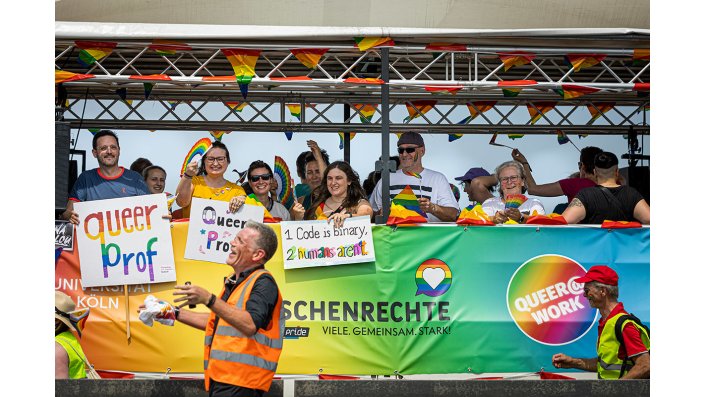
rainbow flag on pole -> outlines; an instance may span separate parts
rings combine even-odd
[[[570,142],[570,140],[568,136],[562,131],[561,130],[557,130],[557,140],[560,145],[562,145]]]

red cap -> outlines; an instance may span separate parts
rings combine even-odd
[[[576,279],[575,281],[579,283],[585,283],[595,281],[603,284],[617,286],[618,284],[618,276],[616,272],[608,266],[602,265],[597,265],[591,267],[584,276]]]

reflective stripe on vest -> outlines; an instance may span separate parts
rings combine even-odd
[[[229,352],[218,350],[211,350],[211,358],[224,361],[236,362],[254,366],[273,372],[276,371],[277,363],[268,361],[256,356],[245,354]]]
[[[598,360],[597,372],[600,379],[619,379],[621,368],[623,361],[618,358],[620,344],[616,337],[615,330],[615,326],[618,319],[627,313],[620,313],[607,320],[600,336],[597,348]],[[641,327],[632,320],[626,320],[622,326],[622,331],[628,323],[633,324],[640,332],[642,341],[647,349],[650,349],[650,341],[645,329]],[[633,364],[630,359],[627,359],[628,363],[625,374],[632,368]]]
[[[259,333],[255,333],[252,337],[259,343],[269,347],[280,349],[283,347],[283,339],[271,339],[264,335]],[[219,325],[216,330],[216,335],[228,336],[237,337],[247,337],[242,333],[234,327],[223,325],[221,326]]]

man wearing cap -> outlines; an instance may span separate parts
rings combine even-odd
[[[595,156],[594,166],[594,173],[598,186],[582,189],[570,203],[562,215],[568,223],[601,224],[606,220],[617,221],[637,221],[643,224],[650,224],[650,207],[637,190],[628,186],[622,186],[617,183],[619,178],[618,159],[613,153],[603,152]]]
[[[90,311],[89,308],[76,310],[75,304],[68,295],[60,291],[55,291],[55,379],[77,379],[86,378],[85,361],[85,355],[76,337],[72,332],[76,332],[80,338],[83,324]]]
[[[454,178],[454,179],[462,182],[464,190],[467,194],[470,202],[470,206],[474,206],[476,204],[480,204],[493,196],[497,182],[496,178],[490,175],[490,173],[483,168],[479,167],[470,168],[463,176]],[[485,182],[489,180],[489,183]]]
[[[429,222],[455,222],[459,213],[459,206],[453,195],[447,179],[443,174],[423,167],[422,158],[425,153],[424,141],[421,135],[415,132],[407,132],[402,135],[397,143],[400,160],[400,169],[390,175],[390,198],[400,193],[408,184],[418,199],[420,208],[427,214]],[[379,213],[382,206],[381,180],[375,187],[370,199],[373,210]]]
[[[617,301],[618,297],[618,274],[608,266],[598,265],[590,268],[584,276],[576,279],[576,283],[584,283],[584,295],[590,303],[591,307],[598,309],[601,315],[598,327],[597,358],[574,358],[561,353],[555,354],[552,358],[553,365],[557,368],[575,368],[598,373],[599,379],[648,379],[650,375],[650,342],[648,330],[640,324],[629,318],[621,321],[621,335],[624,343],[619,342],[616,329],[621,317],[628,315],[622,303]]]

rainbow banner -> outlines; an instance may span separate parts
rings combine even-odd
[[[372,119],[377,109],[377,105],[359,104],[353,104],[353,107],[357,110],[359,114],[359,118],[361,123],[372,123]]]
[[[365,51],[372,48],[384,45],[385,46],[394,46],[395,44],[393,40],[389,37],[354,37],[355,45],[360,51]]]
[[[81,50],[78,55],[78,63],[84,67],[88,67],[97,61],[99,61],[112,53],[117,44],[116,42],[105,42],[83,41],[75,41],[75,46]]]
[[[575,72],[594,66],[602,62],[607,56],[603,54],[567,54],[565,58],[566,58],[567,63],[571,64]]]
[[[267,265],[282,292],[286,328],[283,349],[278,368],[279,374],[313,374],[317,373],[369,375],[451,373],[512,372],[535,372],[542,368],[552,368],[551,355],[561,352],[577,357],[594,357],[599,315],[582,295],[584,286],[573,281],[593,265],[607,264],[619,273],[620,301],[646,324],[650,324],[650,228],[603,229],[599,226],[575,228],[542,225],[489,227],[459,227],[454,224],[446,226],[371,227],[377,261],[351,265],[284,270],[281,246]],[[200,373],[203,369],[203,332],[179,323],[172,327],[156,324],[151,328],[138,321],[136,312],[130,310],[132,343],[125,341],[125,296],[122,286],[81,288],[78,253],[82,248],[80,241],[74,252],[62,252],[55,269],[55,288],[70,295],[79,308],[91,307],[81,343],[89,361],[101,370],[165,373],[168,366],[174,373]],[[148,295],[173,303],[174,285],[188,281],[218,295],[233,268],[218,263],[183,259],[188,222],[174,222],[171,230],[176,268],[176,282],[129,285],[129,308],[137,308]],[[481,247],[501,247],[511,240],[514,248],[489,251]],[[281,239],[279,224],[272,224],[273,229]],[[203,305],[197,305],[196,312],[209,312]]]
[[[587,105],[588,110],[591,114],[591,118],[587,124],[591,124],[608,112],[613,109],[616,103],[612,102],[595,102],[595,103]]]
[[[314,49],[292,49],[291,52],[303,65],[310,69],[316,69],[321,58],[328,50],[327,48],[316,48]]]
[[[534,102],[526,104],[530,117],[530,123],[534,124],[549,112],[555,108],[557,102]]]
[[[498,53],[498,55],[503,64],[503,67],[505,72],[509,70],[515,66],[522,66],[531,63],[536,56],[535,54],[527,52],[521,51],[517,51],[509,53]]]
[[[436,100],[418,100],[416,101],[407,102],[406,105],[407,111],[408,109],[409,116],[404,118],[404,122],[408,122],[416,118],[421,116],[422,114],[426,114],[429,110],[433,108],[437,102]]]
[[[288,209],[290,209],[294,204],[295,197],[294,196],[294,190],[293,179],[287,164],[282,157],[275,156],[274,163],[274,177],[277,181],[278,186],[276,192],[278,199],[278,201]]]
[[[585,86],[580,86],[568,84],[563,84],[560,89],[556,89],[555,92],[559,94],[564,100],[577,98],[587,94],[592,94],[601,91],[601,89]]]

